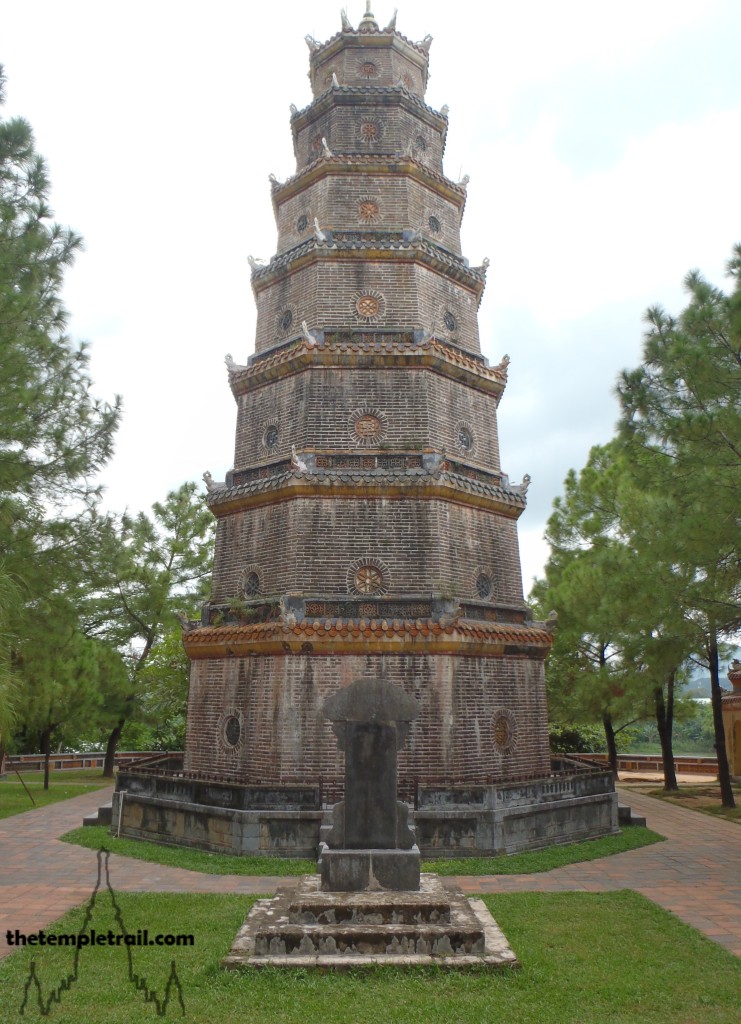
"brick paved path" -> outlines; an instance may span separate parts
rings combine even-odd
[[[649,826],[667,837],[667,842],[587,863],[577,864],[536,875],[468,876],[457,879],[466,892],[489,893],[519,891],[599,891],[634,888],[741,957],[741,827],[632,793],[624,798],[637,813],[646,815]],[[102,790],[0,821],[0,957],[11,952],[4,937],[7,927],[26,932],[37,931],[89,897],[97,875],[96,852],[60,842],[56,837],[80,825],[82,817],[110,799],[110,791]],[[110,877],[117,890],[262,894],[273,892],[281,879],[274,876],[215,876],[110,855]]]

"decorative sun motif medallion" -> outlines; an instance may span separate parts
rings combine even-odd
[[[356,318],[362,322],[371,322],[379,320],[385,311],[385,300],[382,293],[368,290],[356,294],[353,298],[353,312]]]
[[[386,417],[378,408],[361,408],[353,411],[349,418],[350,433],[356,444],[362,447],[371,447],[379,443],[386,433]]]
[[[359,76],[366,79],[374,78],[378,76],[378,68],[376,64],[371,61],[364,61],[359,68]]]
[[[441,231],[441,224],[439,220],[436,216],[432,215],[428,219],[428,224],[430,231],[434,234],[439,234]]]
[[[225,709],[219,717],[217,725],[217,743],[222,752],[230,754],[238,754],[243,746],[243,716],[240,710],[234,707]]]
[[[420,134],[415,137],[414,142],[414,148],[420,152],[424,152],[427,148],[427,141],[424,136]]]
[[[388,587],[388,570],[383,562],[375,558],[365,558],[354,561],[348,569],[347,580],[349,592],[362,596],[386,594]]]
[[[358,591],[363,594],[375,594],[381,589],[383,578],[381,572],[375,566],[369,565],[364,565],[357,570],[355,576],[355,585]]]
[[[374,143],[380,138],[380,125],[378,121],[362,121],[359,128],[359,134],[362,141],[368,143]]]
[[[458,324],[454,314],[450,310],[446,310],[443,315],[443,321],[444,325],[448,331],[452,332],[456,331]]]
[[[371,414],[364,414],[355,421],[354,428],[357,435],[362,438],[377,438],[381,432],[381,422],[377,417]]]
[[[358,210],[359,218],[362,223],[373,223],[378,222],[380,210],[378,202],[375,198],[367,197],[362,197],[358,204]]]
[[[300,234],[307,230],[308,226],[308,217],[305,213],[299,216],[296,225],[296,229]]]
[[[409,73],[404,73],[402,76],[402,81],[405,87],[411,92],[414,88],[414,80]]]
[[[495,748],[501,754],[510,754],[516,749],[517,739],[516,721],[512,713],[507,710],[500,710],[494,713],[492,720],[492,736]]]

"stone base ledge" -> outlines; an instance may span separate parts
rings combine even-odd
[[[331,849],[325,844],[321,844],[319,866],[322,882],[322,890],[330,892],[358,892],[379,890],[414,891],[419,890],[420,878],[420,850],[415,844],[410,850],[369,849],[365,850],[343,849]]]
[[[446,969],[517,969],[520,965],[501,930],[481,899],[467,900],[455,882],[430,874],[421,874],[419,892],[321,893],[317,876],[302,876],[296,887],[279,887],[276,897],[256,902],[235,938],[229,954],[221,961],[227,969],[302,968],[339,971],[378,966],[412,967],[433,965]]]

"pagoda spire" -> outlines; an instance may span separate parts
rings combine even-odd
[[[366,0],[366,12],[358,27],[359,32],[379,31],[379,27],[371,10],[371,0]]]

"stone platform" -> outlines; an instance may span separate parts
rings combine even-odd
[[[377,965],[417,966],[436,965],[450,969],[512,969],[521,966],[502,932],[481,899],[467,899],[454,881],[422,873],[419,892],[322,892],[320,876],[302,875],[297,886],[284,884],[272,899],[257,901],[236,937],[228,956],[222,960],[222,966],[229,969],[274,967],[340,970]]]

